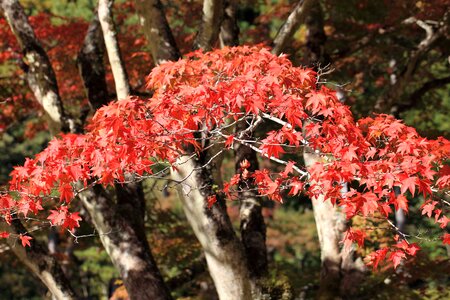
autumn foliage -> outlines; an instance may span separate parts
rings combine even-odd
[[[222,151],[230,150],[235,143],[245,144],[264,157],[285,166],[281,172],[265,169],[249,172],[247,163],[240,164],[243,172],[232,177],[219,192],[233,199],[240,181],[252,177],[260,194],[280,203],[286,194],[294,196],[304,193],[313,198],[323,194],[325,199],[341,207],[349,219],[356,216],[387,218],[398,208],[408,211],[408,198],[420,193],[426,199],[422,206],[422,214],[433,219],[444,229],[448,221],[439,193],[447,192],[450,184],[450,168],[444,164],[449,157],[450,143],[445,139],[430,140],[420,137],[414,129],[386,114],[355,121],[348,107],[341,103],[333,90],[317,84],[317,75],[313,70],[293,66],[286,56],[274,56],[267,48],[243,46],[212,51],[207,53],[195,52],[178,61],[165,63],[153,69],[147,80],[147,87],[154,93],[150,99],[131,97],[113,102],[97,111],[83,135],[65,134],[53,139],[47,148],[11,173],[10,192],[0,197],[0,208],[7,223],[16,215],[38,214],[43,208],[43,201],[54,206],[47,218],[51,223],[71,230],[79,225],[80,217],[77,212],[70,211],[71,201],[86,188],[98,183],[106,185],[150,177],[162,177],[171,168],[176,169],[185,160],[220,143]],[[405,239],[399,239],[390,246],[377,250],[368,257],[374,267],[387,258],[396,266],[406,257],[415,255],[419,248]],[[254,130],[263,123],[276,122],[277,129],[262,133],[261,137],[249,140],[242,134],[233,132],[233,125],[246,119],[250,130]],[[286,154],[301,156],[305,147],[319,155],[321,162],[307,169],[298,162],[283,160]],[[363,246],[366,235],[364,230],[350,228],[345,237],[344,244],[355,242]],[[20,235],[23,246],[30,244],[26,235]],[[342,183],[349,183],[349,192],[342,193]],[[215,196],[211,196],[205,205],[214,205]],[[447,233],[443,238],[443,243],[450,243]]]

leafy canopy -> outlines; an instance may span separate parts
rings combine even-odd
[[[194,52],[176,62],[167,62],[153,69],[147,80],[147,87],[154,92],[150,99],[131,97],[110,103],[96,112],[84,135],[65,134],[53,139],[47,148],[11,173],[10,193],[0,196],[0,208],[6,221],[17,215],[37,214],[43,208],[43,200],[52,203],[55,189],[59,192],[58,201],[48,218],[53,225],[59,225],[71,230],[79,225],[80,218],[77,212],[69,212],[70,202],[84,189],[97,183],[106,185],[149,176],[160,177],[169,169],[206,150],[211,144],[223,144],[223,151],[232,148],[234,143],[241,143],[251,147],[261,155],[285,166],[283,171],[278,173],[265,169],[248,172],[248,161],[240,165],[244,171],[233,177],[220,192],[232,197],[240,181],[249,177],[254,178],[259,193],[280,202],[284,192],[294,195],[304,192],[311,197],[324,196],[325,200],[341,206],[348,218],[358,215],[388,218],[394,208],[408,210],[408,196],[420,193],[427,199],[422,207],[424,213],[445,228],[448,219],[444,214],[443,202],[435,195],[437,191],[447,191],[450,183],[450,168],[443,163],[449,158],[450,142],[444,139],[430,140],[420,137],[414,129],[387,115],[380,115],[355,122],[349,109],[337,99],[335,92],[323,86],[318,86],[314,70],[293,66],[286,56],[274,56],[267,48],[243,46],[218,50],[206,53]],[[387,257],[397,266],[407,255],[414,255],[419,249],[417,245],[402,241],[394,241],[393,246],[379,249],[369,257],[374,267]],[[267,132],[259,139],[250,140],[241,133],[231,134],[234,123],[244,120],[249,124],[248,130],[254,130],[262,121],[278,123],[278,129]],[[295,162],[282,160],[284,153],[302,154],[305,147],[314,150],[321,160],[307,169]],[[362,230],[350,228],[346,235],[345,244],[356,242],[363,246],[366,235]],[[218,195],[212,194],[204,207],[214,205]],[[351,187],[347,193],[342,192],[342,183],[349,183]],[[30,245],[26,235],[21,235],[22,245]],[[449,243],[448,233],[443,239],[445,243]],[[401,190],[397,195],[394,190],[397,186]]]

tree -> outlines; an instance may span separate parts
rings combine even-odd
[[[424,178],[404,167],[405,161],[414,164],[424,157],[435,156],[437,162],[448,156],[448,142],[441,140],[434,142],[423,141],[411,129],[384,115],[355,124],[348,110],[338,102],[330,89],[316,87],[316,74],[311,70],[296,68],[284,57],[271,56],[266,49],[243,47],[190,55],[187,59],[162,65],[153,71],[149,83],[155,93],[149,104],[139,98],[127,97],[129,91],[122,93],[119,86],[129,86],[123,69],[114,75],[120,101],[103,108],[95,116],[86,135],[62,135],[62,140],[55,139],[37,160],[30,160],[24,168],[17,168],[13,176],[13,187],[21,193],[39,196],[40,192],[48,193],[58,185],[62,205],[55,208],[49,217],[52,223],[72,229],[78,225],[78,215],[68,211],[72,195],[80,195],[99,231],[107,233],[112,226],[125,231],[136,246],[145,239],[140,231],[143,225],[128,221],[141,207],[139,188],[132,184],[143,177],[151,177],[156,165],[161,165],[165,171],[155,177],[172,170],[174,183],[181,188],[185,212],[206,253],[209,268],[221,298],[250,298],[250,290],[257,292],[250,282],[253,272],[248,262],[251,252],[236,237],[225,209],[224,195],[265,195],[274,200],[282,200],[284,189],[289,189],[296,196],[305,184],[310,183],[309,196],[330,199],[345,208],[348,217],[361,212],[366,216],[377,210],[386,214],[390,203],[405,207],[405,203],[387,195],[396,186],[402,186],[405,179],[408,185],[401,196],[408,190],[414,195],[415,185],[428,191],[431,184],[432,168],[441,168],[423,160],[420,171],[429,172]],[[159,1],[149,4],[135,1],[141,21],[146,27],[149,41],[160,40],[148,43],[155,63],[179,59],[179,53]],[[225,184],[223,192],[218,191],[211,180],[211,165],[223,150],[221,144],[238,149],[251,149],[249,155],[259,154],[285,166],[285,172],[258,170],[254,159],[238,159],[238,174]],[[224,22],[221,29],[217,18],[209,14],[221,13],[221,1],[204,1],[204,24],[196,40],[196,47],[209,50],[221,34],[221,44],[235,44],[236,28],[232,26],[233,10],[229,8],[232,2],[225,4]],[[308,172],[297,163],[284,160],[283,153],[288,150],[301,150],[307,145],[318,152],[317,161],[326,160],[322,170],[314,164],[308,165]],[[118,201],[115,205],[99,187],[79,194],[78,180],[86,188],[98,183],[116,185]],[[270,132],[263,131],[261,140],[255,139],[251,134],[264,119],[283,126]],[[392,250],[390,257],[395,263],[413,248],[399,243],[398,250]],[[95,82],[84,74],[84,84],[88,90],[106,95],[105,86],[89,88]],[[125,235],[116,240],[107,235],[101,235],[106,248],[119,246]],[[364,233],[349,229],[346,240],[361,242]],[[354,184],[347,194],[336,195],[342,181]],[[104,95],[88,97],[93,107],[99,107]],[[391,179],[384,185],[370,177],[376,173]],[[39,200],[32,197],[21,202],[39,209]],[[114,255],[114,249],[108,250],[119,269],[123,255]],[[152,266],[150,249],[143,242],[143,254]],[[121,199],[135,199],[119,202],[123,182],[131,183],[122,191],[129,192]],[[106,43],[108,55],[111,62],[111,44],[118,51],[113,33],[112,43]],[[15,213],[17,209],[5,194],[4,202]],[[374,256],[374,265],[387,251],[387,247]],[[104,10],[109,5],[103,5],[102,21],[112,20]],[[102,27],[103,33],[116,30],[110,24]],[[429,202],[424,205],[427,214],[431,207],[439,203]],[[247,222],[261,218],[258,210]],[[384,162],[381,169],[373,166],[375,160]],[[148,281],[144,280],[134,290],[142,290]],[[441,189],[446,189],[445,177],[439,182]],[[291,29],[284,37],[288,40],[296,29]],[[20,236],[25,244],[29,241],[23,231]],[[51,75],[51,69],[35,73]],[[446,222],[439,212],[436,221]],[[38,178],[45,178],[49,182],[37,183]],[[369,127],[366,132],[360,129],[359,124]],[[165,294],[154,290],[153,297]],[[395,156],[397,148],[401,148],[400,156]],[[413,141],[404,146],[406,137]],[[121,63],[120,56],[116,56],[115,62]],[[236,123],[236,133],[230,131]],[[156,269],[147,274],[159,274]],[[126,287],[133,293],[131,283]],[[375,133],[380,140],[372,140]],[[378,143],[385,140],[390,145]],[[52,164],[55,170],[47,170]]]

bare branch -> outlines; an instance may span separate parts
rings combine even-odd
[[[448,11],[439,23],[438,27],[434,29],[423,21],[417,20],[414,17],[406,20],[406,24],[414,22],[426,31],[426,37],[418,44],[417,48],[410,53],[408,62],[397,78],[396,83],[391,86],[385,95],[379,98],[375,105],[375,110],[378,112],[386,112],[388,109],[390,113],[398,114],[399,110],[398,100],[403,95],[405,87],[412,81],[415,72],[425,54],[431,50],[434,45],[439,39],[447,34],[449,29],[448,22],[450,11]]]
[[[289,41],[292,37],[302,22],[304,22],[306,16],[311,5],[315,0],[300,0],[294,8],[288,17],[286,21],[279,30],[273,42],[273,46],[272,53],[276,55],[280,55],[284,50]]]

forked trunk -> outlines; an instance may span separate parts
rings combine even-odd
[[[252,299],[249,275],[242,245],[235,234],[231,223],[226,211],[225,202],[216,194],[218,201],[208,208],[208,197],[213,196],[210,171],[207,167],[202,167],[202,161],[197,160],[186,156],[181,156],[178,161],[177,171],[172,173],[172,177],[179,185],[179,191],[183,204],[183,208],[188,220],[203,248],[210,274],[214,282],[218,295],[221,300]]]

